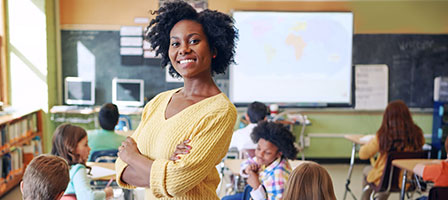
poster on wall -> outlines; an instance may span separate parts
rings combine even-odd
[[[208,0],[185,0],[185,2],[186,2],[193,6],[197,11],[198,12],[199,12],[208,8]],[[159,7],[160,7],[166,2],[170,0],[159,0]]]

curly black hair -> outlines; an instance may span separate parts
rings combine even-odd
[[[169,73],[174,77],[180,77],[180,73],[176,72],[170,61],[168,53],[170,42],[170,32],[175,24],[182,20],[192,20],[201,24],[208,41],[211,51],[216,51],[216,57],[212,60],[211,67],[212,75],[216,74],[225,73],[226,70],[231,63],[235,63],[234,59],[235,49],[235,43],[238,38],[238,32],[234,24],[233,18],[227,15],[217,11],[205,10],[198,13],[192,6],[185,2],[181,1],[166,2],[157,12],[159,14],[150,23],[147,28],[145,39],[151,43],[151,48],[155,49],[157,55],[161,54],[162,58],[161,64],[163,68],[169,64]]]
[[[251,138],[254,143],[258,143],[259,139],[263,139],[270,142],[276,146],[277,146],[283,157],[293,160],[295,160],[297,155],[298,151],[294,145],[295,137],[286,127],[281,124],[272,122],[263,121],[258,123],[258,124],[253,130],[251,134]]]

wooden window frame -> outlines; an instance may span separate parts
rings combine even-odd
[[[0,31],[0,101],[3,102],[3,105],[8,105],[9,103],[8,98],[9,100],[8,93],[8,82],[7,53],[6,55],[7,50],[6,27],[6,0],[0,0],[0,20],[1,24]]]

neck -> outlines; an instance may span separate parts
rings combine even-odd
[[[210,77],[209,78],[203,79],[184,79],[184,87],[182,93],[186,96],[202,96],[207,97],[215,95],[221,92],[214,82],[210,75]]]

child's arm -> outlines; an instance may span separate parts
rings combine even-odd
[[[85,199],[98,200],[102,200],[106,199],[106,192],[104,191],[94,191],[90,186],[90,178],[87,177],[87,174],[86,167],[82,165],[82,166],[79,164],[72,167],[79,167],[79,168],[75,173],[72,178],[73,184],[74,184],[75,192],[77,199]]]

